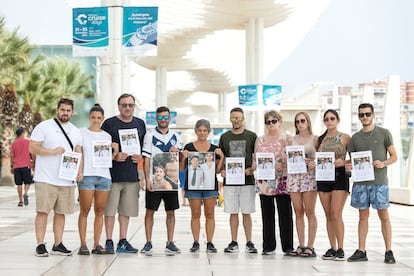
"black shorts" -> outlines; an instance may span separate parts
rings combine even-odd
[[[16,185],[29,184],[29,185],[33,183],[34,182],[32,176],[30,167],[25,167],[21,168],[16,168],[13,170],[14,176],[14,180]]]
[[[334,190],[343,190],[349,193],[349,178],[345,171],[345,167],[341,167],[339,168],[335,168],[335,181],[317,181],[317,188],[318,192],[331,192]]]
[[[179,208],[179,204],[178,193],[177,191],[161,192],[152,192],[146,191],[145,195],[146,209],[151,209],[149,210],[157,211],[160,205],[162,199],[164,202],[164,207],[166,211],[173,210],[175,210]]]

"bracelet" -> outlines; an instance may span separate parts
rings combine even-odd
[[[383,160],[384,167],[387,167],[388,165],[386,159],[384,162]]]

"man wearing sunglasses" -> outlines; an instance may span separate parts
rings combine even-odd
[[[348,260],[350,262],[366,261],[368,260],[365,248],[368,229],[369,209],[370,205],[376,209],[381,222],[381,228],[386,250],[384,262],[392,265],[395,261],[391,247],[392,232],[390,220],[388,212],[389,202],[389,194],[387,174],[387,167],[397,161],[397,155],[393,144],[393,140],[390,132],[386,129],[375,125],[374,122],[375,115],[373,105],[368,103],[359,104],[358,111],[359,119],[362,125],[362,129],[353,135],[348,146],[348,152],[368,151],[372,152],[375,180],[371,181],[354,182],[352,190],[351,205],[355,208],[359,209],[359,222],[358,226],[359,242],[358,248]],[[349,172],[352,166],[349,162],[346,166]]]
[[[230,215],[231,242],[223,251],[227,253],[235,253],[239,251],[237,239],[239,220],[239,212],[242,212],[243,223],[246,240],[246,253],[257,253],[257,250],[251,240],[252,236],[252,224],[251,213],[255,213],[255,185],[253,162],[253,157],[255,142],[257,137],[256,133],[245,129],[244,122],[244,111],[240,108],[236,107],[231,110],[230,115],[230,121],[232,124],[232,129],[223,134],[220,138],[219,146],[226,157],[241,157],[245,158],[245,176],[244,183],[239,185],[226,185],[225,171],[222,171],[224,190],[224,211]]]
[[[105,228],[107,238],[105,248],[107,254],[114,254],[114,246],[112,238],[116,212],[118,214],[118,218],[120,230],[119,233],[119,242],[115,252],[124,253],[137,253],[138,249],[134,248],[127,240],[127,233],[129,222],[129,218],[138,216],[139,181],[138,176],[138,163],[142,158],[142,154],[129,154],[123,150],[119,130],[132,130],[137,131],[141,147],[143,144],[143,140],[146,133],[146,129],[145,122],[141,119],[134,116],[135,104],[135,97],[130,94],[123,94],[117,99],[119,114],[104,121],[101,128],[110,134],[113,142],[120,145],[120,151],[115,157],[112,163],[111,173],[112,183],[105,210]],[[136,151],[141,153],[141,148]]]
[[[156,114],[157,125],[152,133],[148,132],[145,137],[143,149],[144,163],[144,172],[146,180],[146,196],[145,200],[146,204],[145,225],[146,243],[140,252],[149,255],[152,253],[152,235],[154,220],[154,214],[158,209],[162,200],[163,200],[166,213],[167,237],[167,241],[165,251],[168,254],[176,254],[181,252],[179,248],[177,248],[173,241],[173,237],[175,224],[175,210],[179,208],[178,191],[153,191],[150,178],[152,180],[151,173],[151,158],[157,154],[165,152],[179,152],[182,148],[181,139],[177,133],[169,129],[169,124],[171,121],[171,116],[169,108],[165,106],[157,107]]]

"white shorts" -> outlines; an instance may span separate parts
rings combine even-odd
[[[255,212],[255,202],[256,194],[254,185],[234,186],[230,186],[224,185],[224,212],[231,214],[237,214],[240,212],[243,214],[250,214]]]

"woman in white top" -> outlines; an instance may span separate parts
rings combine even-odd
[[[81,245],[78,254],[81,255],[89,255],[90,253],[86,243],[86,237],[87,219],[93,200],[94,206],[95,217],[94,226],[94,241],[92,254],[106,254],[105,250],[99,243],[100,238],[103,226],[103,216],[111,184],[111,178],[109,169],[112,163],[112,159],[119,152],[119,147],[117,143],[113,143],[110,135],[101,129],[101,125],[104,119],[104,111],[99,104],[95,104],[91,109],[89,115],[90,127],[81,129],[83,140],[83,161],[81,164],[81,169],[83,178],[78,184],[79,193],[80,211],[78,221],[78,227]],[[112,156],[98,155],[94,153],[103,147],[108,148],[112,148]]]

